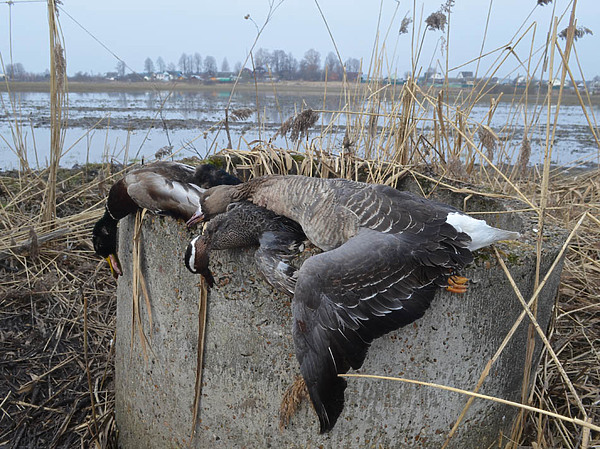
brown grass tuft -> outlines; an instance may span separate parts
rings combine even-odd
[[[250,108],[240,108],[230,111],[229,116],[230,116],[230,120],[235,121],[245,120],[252,116],[252,115],[255,111],[254,109]]]
[[[290,139],[294,142],[298,142],[303,137],[308,135],[308,130],[316,124],[320,116],[321,115],[311,109],[307,109],[294,116],[287,119],[281,126],[275,135],[286,135],[289,131]]]
[[[586,27],[581,26],[574,29],[573,39],[576,40],[585,36],[586,35],[593,35],[593,31],[590,29]],[[563,39],[567,39],[568,34],[569,30],[569,26],[568,28],[563,29],[558,35],[559,38]]]
[[[296,414],[303,400],[308,400],[309,396],[307,388],[304,380],[302,377],[298,376],[290,387],[284,393],[280,407],[279,416],[279,424],[280,430],[284,430],[289,425],[291,418]]]
[[[431,14],[426,18],[425,22],[428,28],[429,29],[434,31],[437,30],[444,32],[447,21],[446,15],[442,11],[438,11]]]

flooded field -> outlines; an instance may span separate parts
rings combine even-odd
[[[196,155],[202,157],[228,146],[228,139],[223,127],[224,113],[229,100],[229,90],[216,90],[199,92],[119,92],[69,93],[68,127],[61,164],[67,167],[77,164],[114,159],[120,162],[152,157],[160,149],[170,145],[181,157]],[[0,93],[0,169],[18,168],[19,160],[16,154],[17,141],[26,149],[30,167],[42,167],[46,165],[50,138],[50,115],[49,94],[42,92],[17,92],[11,97],[6,93]],[[231,144],[234,148],[247,149],[257,140],[270,141],[279,147],[292,148],[292,143],[280,136],[274,137],[282,122],[300,110],[308,108],[326,111],[339,111],[341,107],[340,96],[328,94],[325,101],[321,95],[277,94],[242,92],[232,98],[230,109],[250,108],[256,111],[247,118],[230,123]],[[507,162],[517,153],[523,136],[525,117],[528,123],[534,123],[532,138],[532,164],[543,160],[543,149],[546,137],[545,123],[546,110],[532,106],[526,111],[508,103],[499,103],[490,125],[500,139],[497,157]],[[598,149],[580,107],[562,105],[560,111],[552,161],[559,165],[598,164]],[[317,142],[317,147],[335,152],[340,149],[346,126],[346,115],[324,112],[310,137],[317,137],[325,126],[332,124],[325,140]],[[487,120],[488,104],[474,106],[468,120],[469,125]],[[424,120],[423,133],[431,133],[429,121]],[[594,115],[600,115],[600,109],[595,106]],[[432,113],[425,112],[424,119]],[[384,119],[379,119],[380,127]]]

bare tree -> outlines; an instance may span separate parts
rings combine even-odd
[[[125,76],[126,66],[126,65],[123,61],[119,60],[116,65],[116,70],[119,77],[121,77],[121,78]]]
[[[321,72],[320,68],[321,62],[320,63],[321,57],[319,52],[313,49],[309,49],[305,54],[303,58],[300,63],[300,69],[302,77],[307,80],[315,81],[321,79]]]
[[[299,70],[299,64],[297,60],[293,56],[291,52],[289,52],[285,61],[283,71],[285,75],[283,76],[287,79],[292,79],[296,78]]]
[[[242,65],[240,61],[237,61],[234,66],[234,71],[235,73],[239,73],[242,69]]]
[[[212,56],[206,56],[204,60],[204,72],[208,74],[206,75],[213,76],[216,74],[217,70],[217,66],[216,59]]]
[[[221,72],[230,72],[230,67],[227,58],[224,58],[221,65]]]
[[[270,52],[263,48],[259,48],[254,54],[253,56],[255,68],[259,68],[260,67],[266,69],[270,65],[272,56]]]
[[[155,72],[154,64],[151,58],[147,57],[144,63],[144,69],[145,73],[152,74]]]
[[[194,73],[200,73],[202,69],[202,59],[201,55],[197,52],[195,52],[193,57],[194,63]]]
[[[347,72],[359,73],[360,69],[361,64],[359,60],[355,58],[349,58],[345,61],[344,65],[346,69]]]
[[[16,63],[12,64],[7,64],[5,68],[6,70],[6,74],[8,75],[10,79],[15,80],[23,80],[26,76],[26,72],[22,63]]]
[[[284,50],[274,50],[271,56],[271,62],[270,60],[271,68],[272,72],[276,74],[277,76],[281,77],[284,70],[284,66],[286,65],[286,60],[287,56]]]
[[[166,65],[162,57],[160,56],[159,56],[156,61],[156,67],[157,67],[159,72],[164,72],[166,69]]]
[[[327,71],[327,75],[329,80],[341,80],[343,73],[342,67],[339,60],[337,56],[334,52],[329,52],[325,60],[325,67]]]
[[[180,71],[184,74],[188,74],[190,71],[189,65],[189,60],[185,52],[181,54],[178,64]]]
[[[194,64],[195,64],[193,55],[191,54],[187,56],[187,73],[188,75],[193,73],[194,71]]]

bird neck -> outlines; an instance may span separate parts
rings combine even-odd
[[[111,187],[106,204],[106,209],[111,218],[117,221],[136,211],[138,207],[137,205],[129,195],[127,191],[127,187],[123,179],[121,179]]]
[[[266,187],[270,186],[280,178],[283,178],[279,175],[268,175],[257,178],[252,179],[244,183],[240,184],[235,187],[236,191],[236,199],[240,200],[250,200],[254,194]]]
[[[100,224],[104,226],[109,229],[116,229],[118,224],[119,219],[116,219],[113,215],[109,210],[107,205],[106,209],[105,207],[105,212],[98,222],[98,224]]]

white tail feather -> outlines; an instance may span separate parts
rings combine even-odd
[[[517,232],[500,229],[489,226],[484,220],[480,220],[464,214],[456,212],[448,213],[446,222],[453,226],[457,231],[465,233],[470,236],[472,241],[468,246],[469,250],[473,251],[501,240],[513,240],[519,238],[520,234]]]

